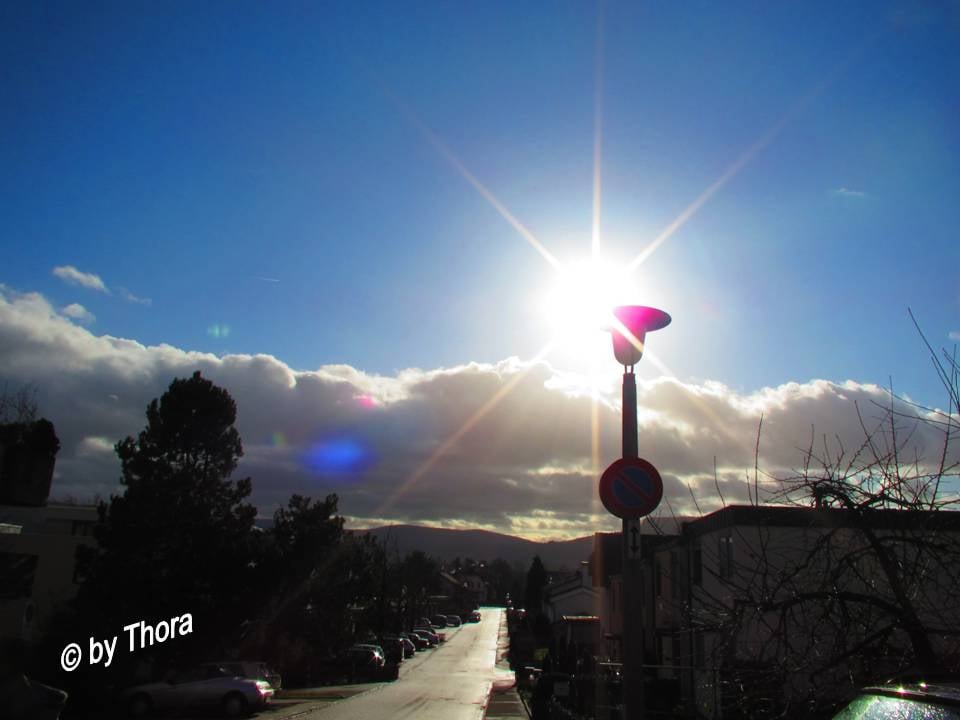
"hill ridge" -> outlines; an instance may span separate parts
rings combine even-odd
[[[388,551],[395,550],[402,556],[417,549],[442,561],[451,561],[458,557],[462,560],[468,557],[477,561],[490,561],[499,558],[512,564],[521,563],[526,567],[538,554],[545,566],[553,570],[565,568],[569,570],[576,569],[582,561],[587,561],[592,550],[593,536],[586,536],[569,540],[536,541],[490,530],[439,528],[409,524],[396,524],[350,531],[369,533],[388,546]]]

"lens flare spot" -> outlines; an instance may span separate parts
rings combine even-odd
[[[229,326],[225,324],[215,324],[207,328],[207,335],[216,339],[220,339],[228,337],[230,334],[231,330]]]
[[[355,475],[361,473],[373,465],[375,461],[373,454],[367,446],[358,439],[341,437],[320,441],[312,445],[306,453],[304,458],[306,466],[314,472],[322,475],[345,476]]]
[[[375,398],[368,394],[354,395],[354,399],[361,408],[371,409],[377,407],[379,404]]]

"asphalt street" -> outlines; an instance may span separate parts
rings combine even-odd
[[[481,720],[493,682],[512,678],[512,673],[496,667],[499,630],[503,619],[503,610],[499,608],[482,608],[483,618],[480,624],[470,624],[448,631],[448,640],[436,649],[417,653],[415,657],[402,663],[399,681],[381,684],[367,692],[327,705],[318,716],[325,720],[402,720],[406,718],[421,720]]]
[[[415,718],[419,720],[481,720],[493,685],[510,686],[514,676],[508,669],[495,667],[505,649],[504,613],[502,608],[481,608],[483,618],[480,623],[445,629],[448,639],[438,648],[419,652],[401,664],[399,679],[393,682],[284,691],[272,706],[254,716],[262,720],[292,720],[296,718],[316,718],[320,720],[366,720]]]

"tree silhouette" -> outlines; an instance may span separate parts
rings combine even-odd
[[[288,502],[287,508],[280,508],[274,514],[274,525],[272,533],[279,558],[278,569],[286,580],[299,583],[306,579],[312,572],[322,565],[334,546],[341,541],[344,519],[337,515],[338,499],[337,494],[330,494],[321,502],[294,493]]]
[[[227,645],[250,610],[248,584],[254,563],[252,531],[256,508],[244,502],[251,492],[251,479],[229,480],[243,451],[240,438],[235,426],[236,404],[227,392],[196,372],[188,379],[175,379],[161,398],[148,404],[146,426],[136,439],[130,436],[115,445],[122,467],[123,494],[111,496],[109,504],[100,503],[96,535],[100,547],[91,574],[78,599],[84,620],[96,616],[124,624],[142,620],[153,622],[189,613],[194,617],[193,637],[166,644],[173,651],[186,651],[192,639],[209,650]],[[105,628],[114,635],[121,627]]]
[[[0,394],[0,504],[27,505],[39,506],[46,504],[53,475],[55,459],[60,447],[53,424],[45,418],[37,419],[36,388],[30,385],[23,386],[11,394],[5,384]]]
[[[533,618],[542,612],[542,593],[547,581],[547,577],[546,570],[540,558],[536,554],[527,573],[524,599],[527,611]]]

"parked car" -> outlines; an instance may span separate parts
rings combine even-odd
[[[346,672],[348,682],[379,680],[384,674],[387,663],[385,654],[381,646],[368,643],[359,643],[350,647],[341,658],[342,669]]]
[[[378,639],[378,643],[382,649],[387,663],[394,664],[398,664],[402,662],[405,654],[402,642],[397,636],[382,636]]]
[[[435,645],[426,635],[422,635],[414,632],[406,633],[402,635],[415,644],[417,650],[423,650],[435,647]]]
[[[424,635],[429,638],[433,645],[438,645],[441,641],[441,636],[431,628],[427,627],[418,627],[413,627],[413,632],[415,632]]]
[[[476,623],[481,621],[481,613],[475,610],[470,613],[469,622]]]
[[[447,619],[445,615],[435,615],[431,620],[431,625],[432,625],[438,628],[443,628],[448,626]]]
[[[939,720],[960,720],[960,683],[953,682],[940,684],[921,682],[908,683],[866,688],[834,716],[834,720],[928,720],[932,718]]]
[[[409,658],[413,656],[416,652],[417,648],[413,641],[406,637],[402,635],[398,637],[403,646],[404,654],[404,659]]]
[[[456,615],[446,615],[447,622],[448,626],[454,627],[458,627],[462,625],[462,621],[460,617]]]
[[[206,665],[169,673],[164,681],[138,685],[127,689],[122,693],[123,701],[129,714],[134,717],[143,717],[155,712],[218,709],[227,717],[236,717],[252,711],[265,708],[271,701],[275,692],[267,681],[239,678],[217,665]]]
[[[346,655],[357,668],[365,668],[382,669],[386,663],[386,657],[382,647],[378,645],[366,643],[359,643],[352,646],[346,651]]]
[[[282,686],[282,676],[264,662],[260,661],[233,660],[203,663],[199,667],[218,667],[222,668],[236,677],[266,681],[276,690],[280,690]]]

